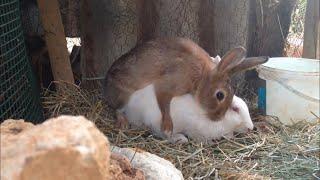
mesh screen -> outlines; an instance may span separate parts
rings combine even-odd
[[[43,117],[40,102],[39,94],[35,80],[35,78],[33,74],[27,57],[26,50],[21,22],[20,13],[19,0],[0,0],[0,120],[2,121],[9,118],[19,119],[21,118],[36,123],[41,121]]]

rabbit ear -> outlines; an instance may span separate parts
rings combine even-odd
[[[230,50],[223,56],[219,64],[218,65],[218,72],[222,73],[226,73],[228,72],[235,67],[240,64],[243,60],[245,56],[246,52],[246,51],[243,47],[239,46],[241,47],[237,47]]]
[[[269,57],[265,56],[260,56],[262,57],[252,57],[246,58],[238,65],[229,70],[228,74],[232,75],[238,72],[244,71],[252,68],[256,66],[264,63],[268,61]]]

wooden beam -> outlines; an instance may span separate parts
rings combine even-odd
[[[48,49],[52,71],[53,76],[55,81],[63,81],[71,83],[74,83],[74,79],[68,53],[65,34],[61,18],[58,1],[56,0],[37,0],[41,18],[42,24],[45,31],[45,38]]]
[[[320,6],[320,1],[318,0],[308,0],[307,5],[305,18],[304,33],[303,56],[304,58],[319,59],[320,59],[320,49],[319,45],[320,37],[320,24],[319,26],[320,20],[320,16],[319,12]]]

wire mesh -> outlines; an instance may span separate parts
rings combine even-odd
[[[1,122],[6,119],[12,118],[15,119],[24,119],[36,123],[41,121],[43,117],[42,109],[40,105],[40,96],[34,76],[32,72],[30,63],[28,60],[21,22],[19,0],[0,0],[0,118]]]

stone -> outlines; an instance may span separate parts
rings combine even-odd
[[[62,116],[50,119],[39,125],[35,126],[22,120],[7,120],[1,124],[1,180],[8,180],[41,179],[45,180],[68,179],[72,180],[91,179],[112,179],[112,175],[109,174],[110,153],[108,140],[95,126],[93,123],[81,116]]]
[[[12,119],[8,119],[2,123],[0,127],[1,131],[1,135],[8,134],[17,134],[21,132],[30,128],[34,127],[34,125],[33,124],[29,122],[25,122],[23,119],[17,120]]]
[[[121,148],[114,146],[111,147],[111,152],[114,153],[120,154],[130,159],[131,165],[135,168],[142,170],[146,179],[147,180],[182,180],[184,179],[182,173],[170,162],[156,155],[140,150],[136,150],[129,148]]]
[[[144,180],[144,173],[140,170],[132,167],[128,158],[122,155],[116,153],[112,153],[111,155],[110,168],[109,170],[113,177],[112,179],[115,180],[130,180],[128,179],[137,180]]]

